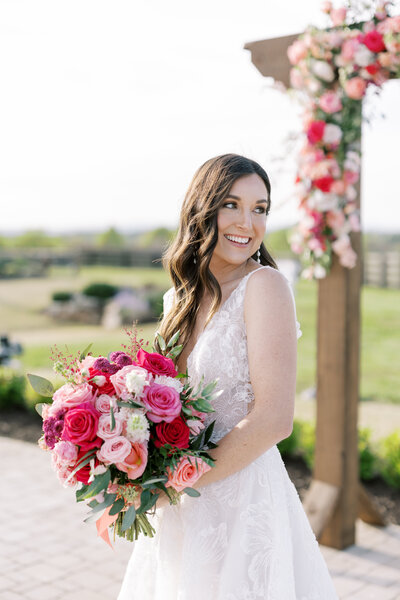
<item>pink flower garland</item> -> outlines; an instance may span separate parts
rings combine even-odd
[[[334,9],[331,2],[324,2],[322,10],[329,16],[334,26],[327,30],[319,30],[311,26],[288,48],[288,55],[291,65],[290,78],[291,90],[297,90],[305,108],[303,118],[304,143],[300,151],[296,181],[296,194],[299,200],[301,219],[296,229],[290,234],[291,249],[308,263],[301,276],[309,279],[326,277],[331,265],[332,251],[338,255],[340,264],[348,268],[355,267],[357,256],[351,245],[350,232],[360,230],[360,218],[356,202],[357,192],[355,186],[360,178],[361,152],[360,144],[361,126],[361,103],[369,85],[373,84],[379,88],[389,79],[400,77],[400,16],[389,17],[388,9],[392,2],[380,2],[371,19],[357,26],[345,24],[347,8]]]

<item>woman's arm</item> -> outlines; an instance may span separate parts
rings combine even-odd
[[[244,303],[244,314],[246,326],[250,379],[255,395],[254,409],[225,436],[219,442],[217,448],[210,451],[210,456],[217,461],[215,467],[203,475],[193,487],[198,488],[227,477],[245,467],[277,443],[291,434],[293,423],[297,361],[297,342],[295,308],[288,282],[280,272],[270,269],[261,269],[248,279]]]

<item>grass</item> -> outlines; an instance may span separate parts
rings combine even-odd
[[[66,343],[70,353],[76,353],[93,341],[93,353],[106,355],[111,349],[118,349],[129,340],[124,331],[107,331],[100,327],[75,324],[56,324],[41,311],[49,304],[52,292],[60,290],[80,290],[90,282],[105,282],[123,286],[138,287],[151,284],[167,289],[170,285],[168,276],[162,269],[151,269],[104,267],[82,267],[78,274],[63,267],[53,268],[49,278],[13,280],[0,281],[0,331],[9,332],[12,341],[20,341],[24,347],[24,354],[20,357],[24,372],[51,373],[50,347],[56,344],[64,352]],[[400,354],[400,290],[363,287],[361,299],[362,323],[361,350],[361,376],[360,393],[363,400],[400,403],[400,372],[397,358]],[[317,282],[299,280],[295,287],[297,314],[303,334],[298,343],[298,363],[297,392],[315,385],[316,370],[316,336]],[[142,325],[142,337],[151,343],[156,329],[156,322]]]

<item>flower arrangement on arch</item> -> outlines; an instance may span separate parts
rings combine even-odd
[[[154,513],[160,493],[165,492],[171,504],[179,502],[181,495],[200,496],[199,492],[191,486],[215,464],[208,451],[217,446],[211,440],[214,422],[205,423],[206,416],[214,411],[210,402],[222,392],[215,392],[216,380],[203,386],[203,379],[195,391],[186,375],[176,372],[173,360],[180,352],[183,346],[177,345],[179,331],[166,343],[158,332],[157,337],[162,354],[145,350],[135,331],[126,330],[131,340],[130,346],[122,345],[126,350],[111,352],[107,357],[90,355],[90,346],[76,357],[63,355],[56,347],[51,353],[55,371],[63,376],[65,383],[55,392],[50,380],[28,373],[28,378],[35,391],[46,397],[52,397],[52,402],[35,405],[43,420],[43,434],[38,443],[41,448],[50,452],[54,470],[64,486],[76,488],[76,501],[86,501],[91,510],[85,522],[96,520],[99,535],[109,544],[108,528],[113,525],[114,533],[131,541],[142,534],[152,537],[156,533],[148,517]]]
[[[288,57],[291,64],[289,91],[299,97],[304,108],[303,121],[304,142],[300,150],[297,173],[295,181],[301,216],[298,226],[289,234],[292,251],[302,256],[307,265],[302,274],[306,278],[324,278],[330,270],[333,252],[337,255],[342,266],[351,269],[356,265],[357,256],[352,247],[350,233],[361,230],[356,186],[360,177],[361,153],[360,145],[362,120],[361,103],[369,86],[373,85],[378,91],[387,79],[400,77],[400,16],[390,16],[388,11],[393,2],[379,1],[370,19],[361,23],[345,23],[350,10],[345,7],[334,8],[332,2],[324,1],[321,9],[329,16],[332,26],[324,31],[311,26],[291,44],[288,50]]]

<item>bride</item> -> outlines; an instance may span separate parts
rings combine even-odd
[[[179,329],[183,349],[177,360],[178,372],[188,372],[192,384],[219,378],[217,389],[224,390],[214,402],[215,412],[208,415],[206,422],[216,420],[212,439],[219,447],[209,452],[216,461],[215,467],[202,475],[196,485],[201,497],[183,495],[179,505],[170,505],[165,495],[159,499],[153,524],[157,531],[154,538],[140,538],[135,542],[118,600],[338,600],[327,567],[296,490],[288,475],[276,444],[291,434],[295,399],[297,338],[301,335],[290,285],[278,269],[263,243],[271,200],[270,181],[264,169],[254,161],[235,154],[225,154],[209,160],[198,169],[185,196],[177,235],[164,256],[164,263],[174,283],[164,297],[164,312],[159,331],[167,341]]]

